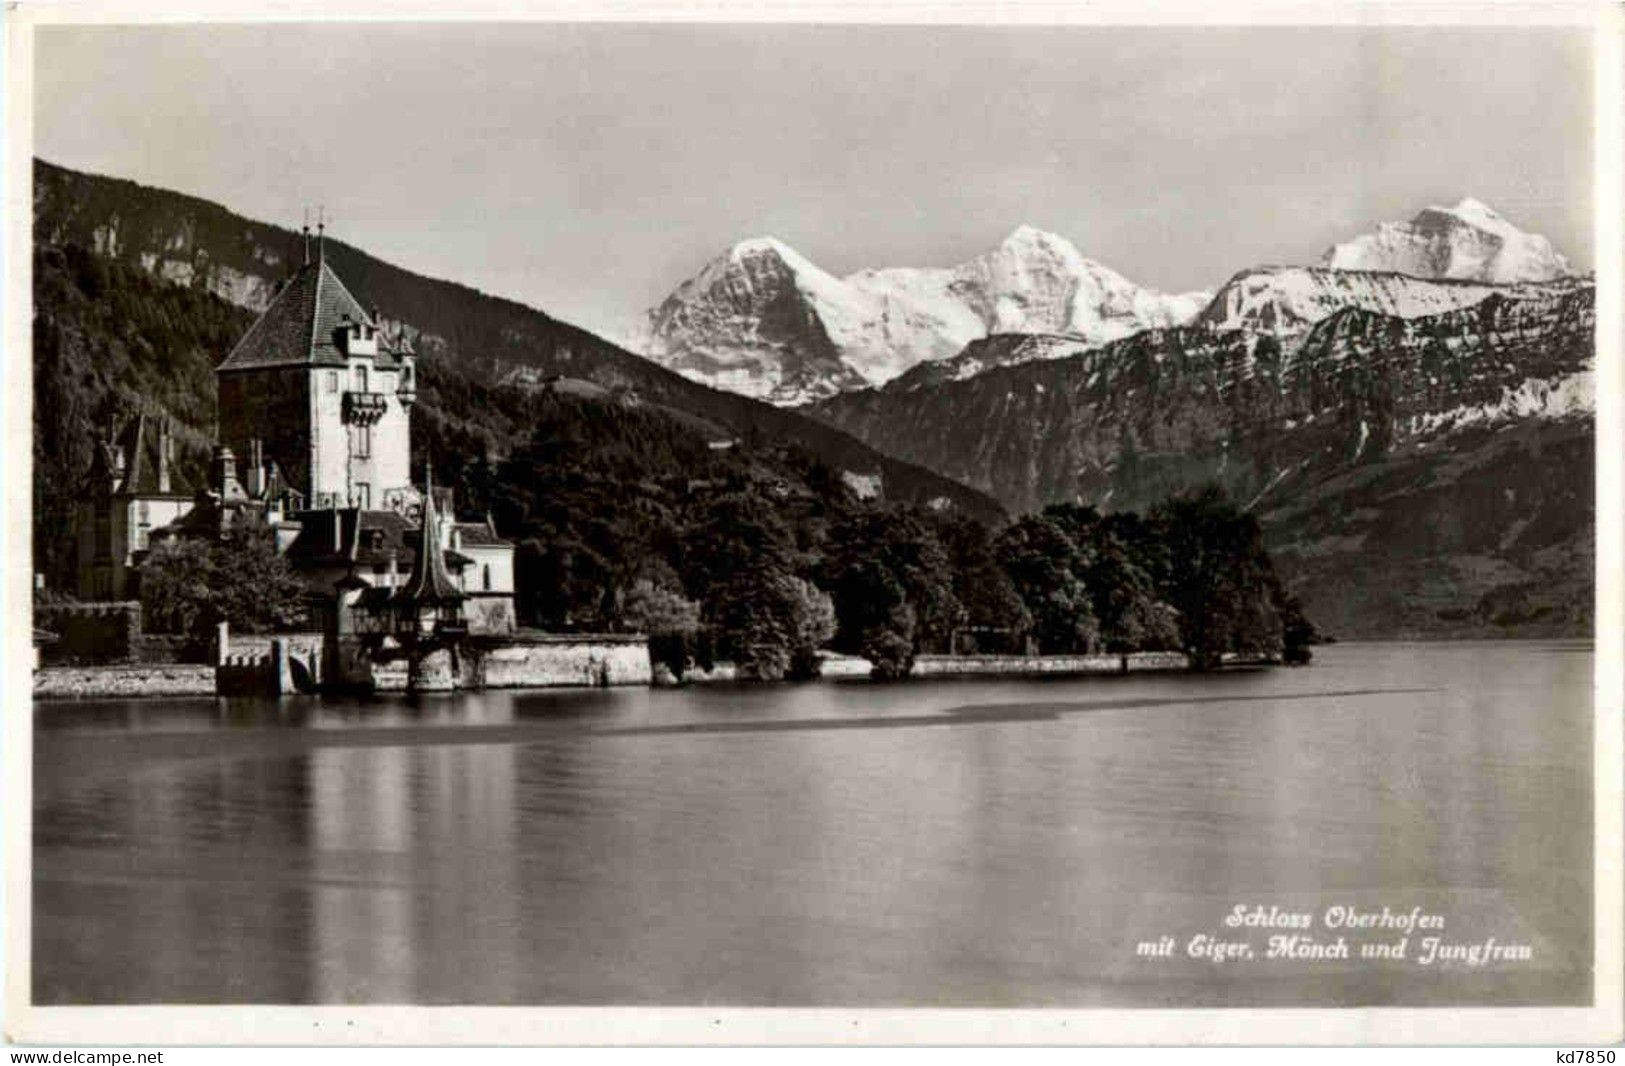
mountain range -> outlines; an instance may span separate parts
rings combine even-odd
[[[883,384],[921,363],[943,360],[990,333],[1065,333],[1099,344],[1143,329],[1186,322],[1206,303],[1207,293],[1172,295],[1152,291],[1085,257],[1066,238],[1021,225],[992,251],[951,268],[871,268],[838,279],[774,237],[739,242],[681,285],[651,315],[643,348],[650,358],[697,381],[782,404],[796,404],[850,390]]]
[[[1570,267],[1545,238],[1525,233],[1470,196],[1452,207],[1429,206],[1407,223],[1387,223],[1328,250],[1320,265],[1252,268],[1239,272],[1216,291],[1168,295],[1138,285],[1084,255],[1067,238],[1022,224],[994,250],[954,267],[865,269],[838,279],[774,237],[741,241],[683,283],[649,314],[647,331],[633,345],[654,360],[696,381],[787,406],[885,385],[924,365],[952,364],[914,379],[956,379],[996,366],[1095,346],[1149,329],[1200,323],[1279,333],[1303,331],[1345,305],[1411,318],[1476,303],[1501,284],[1561,281]],[[1055,343],[968,348],[976,342],[995,335],[1045,335],[1063,338]]]

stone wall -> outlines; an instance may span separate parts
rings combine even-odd
[[[165,665],[79,667],[45,667],[34,671],[33,686],[35,699],[78,698],[115,698],[188,695],[213,695],[215,691],[215,669],[211,666],[169,664]]]
[[[423,691],[492,688],[647,686],[654,681],[645,637],[622,635],[527,635],[486,642],[463,651],[454,663],[449,653],[442,650],[428,657],[420,667],[419,688]],[[404,658],[373,665],[372,678],[377,691],[404,691],[408,684],[408,666]]]
[[[1117,655],[1078,656],[960,655],[923,655],[917,657],[911,677],[915,678],[1073,676],[1097,674],[1117,674],[1123,671],[1122,657]],[[821,658],[821,679],[842,680],[869,678],[872,664],[860,657],[825,653]],[[1129,672],[1187,670],[1190,662],[1182,652],[1134,653],[1127,657]],[[692,666],[684,675],[684,683],[729,683],[738,679],[734,664],[720,661],[708,672]]]
[[[483,684],[488,688],[566,686],[596,686],[648,685],[652,683],[652,670],[646,639],[641,636],[603,635],[527,636],[485,651],[480,664]]]
[[[1030,656],[996,655],[956,656],[921,655],[916,659],[912,677],[992,676],[1036,676],[1114,674],[1124,672],[1124,657],[1117,655],[1046,655]],[[1127,669],[1132,672],[1188,669],[1188,660],[1184,653],[1138,653],[1127,656]]]
[[[42,661],[48,665],[113,663],[129,661],[141,638],[141,607],[138,601],[63,604],[35,607],[33,625],[57,635],[59,639],[42,647]]]

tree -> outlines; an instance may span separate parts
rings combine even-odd
[[[1110,526],[1103,524],[1095,528],[1095,542],[1091,560],[1086,569],[1085,581],[1092,594],[1092,606],[1100,627],[1100,637],[1107,651],[1124,655],[1139,651],[1178,647],[1177,613],[1168,605],[1160,601],[1152,577],[1135,561],[1133,551]]]
[[[837,620],[836,647],[866,656],[880,673],[897,670],[904,676],[911,669],[915,652],[929,647],[948,650],[954,630],[964,623],[965,612],[954,591],[954,576],[947,554],[933,527],[916,513],[870,505],[851,512],[833,525],[825,546],[824,583],[833,596]],[[900,641],[908,647],[907,655],[897,653]],[[887,661],[880,663],[869,652],[876,651]]]
[[[1080,575],[1086,560],[1081,550],[1052,518],[1041,516],[1026,516],[1006,528],[995,542],[994,552],[1033,620],[1033,633],[1042,652],[1052,654],[1088,652],[1098,637],[1098,627],[1088,591]]]
[[[1298,665],[1308,663],[1313,658],[1309,647],[1320,639],[1318,631],[1305,615],[1298,597],[1287,592],[1278,579],[1271,582],[1272,596],[1282,623],[1282,661]]]
[[[872,664],[871,677],[876,680],[889,682],[903,680],[911,673],[915,658],[913,644],[899,633],[889,629],[874,630],[863,645],[862,654]]]
[[[1282,647],[1282,626],[1273,591],[1277,584],[1256,518],[1241,511],[1215,486],[1174,496],[1153,509],[1152,522],[1168,550],[1168,566],[1161,597],[1179,611],[1180,642],[1196,670],[1216,668],[1224,654],[1277,655]]]
[[[833,637],[836,631],[836,615],[833,602],[828,594],[819,589],[811,582],[799,578],[792,580],[789,592],[790,603],[792,642],[788,677],[792,680],[814,680],[822,673],[819,649]]]
[[[652,661],[670,669],[674,678],[681,680],[690,665],[700,657],[699,638],[701,627],[699,605],[649,578],[640,578],[627,592],[621,605],[620,617],[622,625],[631,630],[647,634]]]
[[[755,680],[807,680],[819,675],[818,648],[835,633],[835,611],[829,597],[809,582],[782,570],[766,567],[753,571],[739,572],[713,590],[713,598],[708,605],[711,623],[717,628],[721,653],[734,662],[741,678]]]
[[[520,545],[515,559],[518,607],[522,617],[536,620],[545,628],[558,630],[607,628],[612,593],[611,566],[601,553],[569,534],[563,534],[544,543],[540,538],[529,538]]]
[[[215,613],[218,621],[226,621],[235,629],[251,632],[268,632],[292,628],[304,622],[307,609],[307,589],[277,549],[274,533],[259,515],[255,515],[230,529],[221,540],[212,545],[216,583]]]
[[[185,539],[164,541],[153,545],[139,568],[139,587],[144,626],[148,631],[191,636],[201,636],[210,624],[213,608],[212,592],[214,556],[207,541]]]
[[[1008,651],[1021,649],[1032,626],[1032,618],[1016,589],[995,556],[992,535],[985,525],[967,516],[948,513],[933,516],[937,536],[947,554],[954,594],[964,610],[964,625],[974,629],[995,631],[999,638],[993,647]],[[958,652],[960,647],[950,647],[949,651]]]
[[[714,500],[703,518],[684,532],[679,549],[681,571],[687,594],[703,603],[709,598],[713,587],[727,584],[764,567],[773,570],[793,570],[795,558],[793,531],[773,503],[754,492],[733,492]]]
[[[224,620],[235,630],[254,632],[284,631],[305,621],[307,591],[276,547],[274,534],[257,515],[228,529],[218,540],[178,539],[158,542],[151,548],[138,573],[144,620],[153,631],[174,633],[204,639],[212,626]]]

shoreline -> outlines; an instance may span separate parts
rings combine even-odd
[[[127,664],[46,666],[33,669],[32,697],[35,704],[90,699],[130,699],[217,696],[214,666],[203,664]],[[1125,676],[1119,655],[1069,656],[923,655],[916,658],[914,671],[901,684],[916,680],[971,680],[981,678],[1044,679]],[[1338,641],[1349,644],[1492,644],[1537,641],[1581,644],[1595,648],[1593,636],[1540,637],[1473,637],[1419,640],[1395,637]],[[870,664],[860,657],[833,655],[825,658],[819,682],[848,683],[870,680]],[[1129,654],[1128,674],[1188,672],[1188,660],[1182,652],[1158,652]],[[681,682],[656,681],[647,687],[660,688],[754,684],[738,679],[731,664],[721,663],[713,671],[690,670]],[[491,690],[528,691],[590,687],[577,684],[521,686],[491,686]]]
[[[34,703],[83,700],[218,696],[213,665],[168,663],[36,667],[33,672]],[[1121,676],[1126,673],[1187,672],[1189,659],[1181,652],[1133,653],[1126,657],[1118,655],[1021,656],[1005,655],[923,655],[916,658],[913,672],[903,681],[989,678],[1042,679]],[[811,683],[870,681],[871,664],[856,656],[830,656],[824,660],[820,678]],[[653,683],[646,687],[665,688],[752,683],[739,680],[732,663],[720,663],[712,671],[689,671],[681,682]],[[549,688],[583,688],[579,685],[498,686],[491,689],[544,691]]]

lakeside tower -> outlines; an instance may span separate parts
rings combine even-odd
[[[385,339],[375,316],[366,311],[327,264],[323,240],[318,237],[316,258],[305,262],[217,369],[220,444],[240,456],[259,455],[276,465],[311,508],[349,507],[403,511],[417,496],[409,475],[410,411],[416,395],[416,357],[407,341]]]

